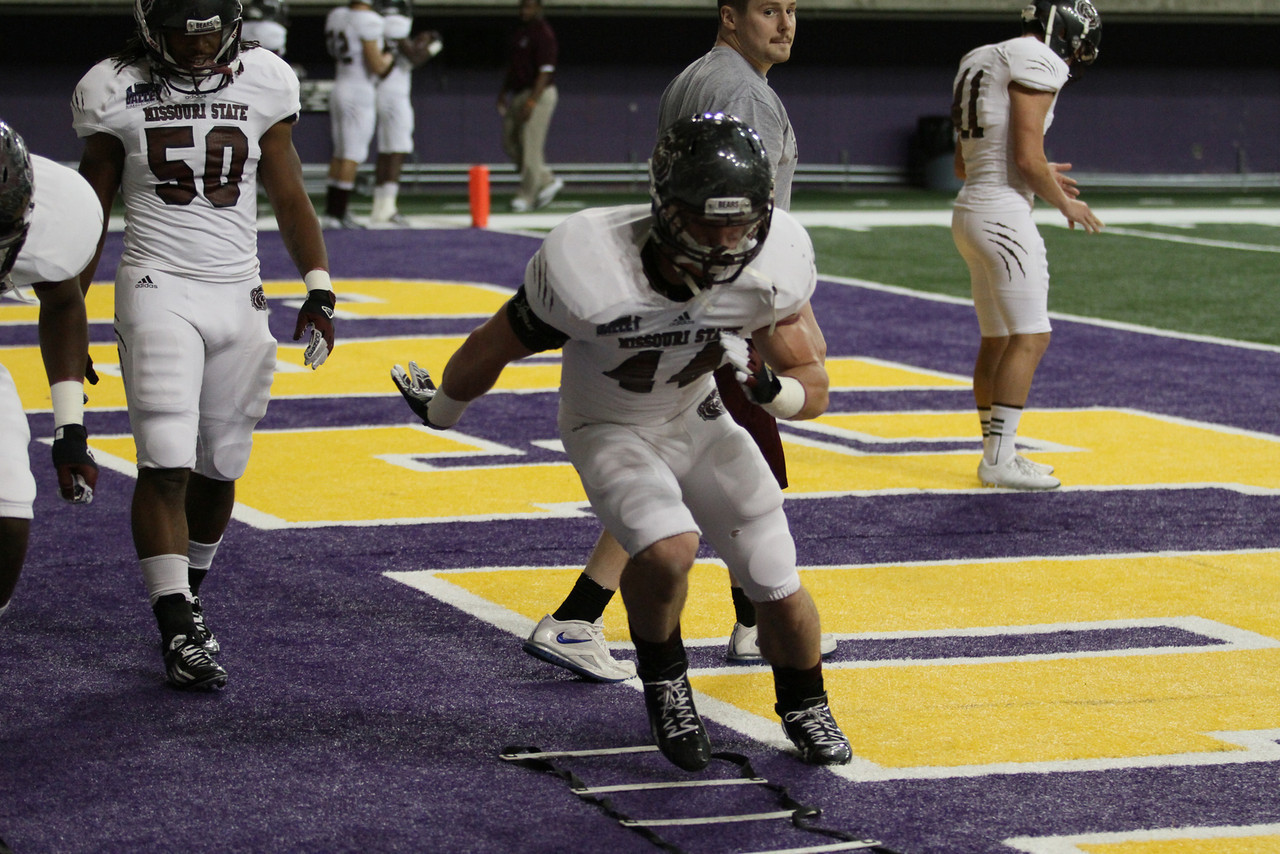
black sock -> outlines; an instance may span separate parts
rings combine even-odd
[[[780,714],[810,707],[826,699],[821,662],[811,668],[803,669],[773,667],[777,704],[775,709]]]
[[[186,635],[193,638],[196,631],[190,601],[181,593],[161,596],[152,608],[165,646],[176,635]]]
[[[330,184],[327,187],[325,213],[340,220],[346,215],[351,191]]]
[[[686,671],[688,663],[679,625],[667,640],[660,642],[651,642],[640,639],[632,633],[632,640],[636,651],[638,663],[637,671],[642,681],[663,681],[675,679]]]
[[[562,621],[569,620],[577,620],[593,623],[602,616],[615,591],[604,587],[584,573],[581,573],[569,595],[552,615],[554,619]]]
[[[201,569],[189,568],[189,585],[193,596],[199,596],[199,586],[210,571],[207,569]]]
[[[741,587],[731,587],[731,594],[735,612],[736,621],[745,627],[752,627],[756,625],[756,612],[754,604],[748,598]]]

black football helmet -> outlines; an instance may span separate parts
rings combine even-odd
[[[34,189],[33,172],[29,153],[23,138],[7,124],[0,120],[0,279],[7,277],[15,263],[29,231],[31,214],[34,207],[33,195]]]
[[[139,37],[159,74],[176,90],[193,94],[202,94],[215,91],[230,82],[229,66],[239,54],[242,8],[240,0],[135,0],[134,13]],[[194,68],[179,64],[168,49],[165,30],[195,35],[219,31],[221,35],[220,47],[210,65]],[[213,78],[213,86],[207,84]]]
[[[374,5],[377,12],[384,16],[394,14],[400,15],[407,18],[413,19],[413,4],[412,0],[374,0]]]
[[[243,19],[247,21],[274,22],[286,27],[289,23],[288,8],[285,0],[250,0],[244,5],[243,14]]]
[[[1102,33],[1100,15],[1090,0],[1033,0],[1021,10],[1024,28],[1038,24],[1044,35],[1044,42],[1065,61],[1086,65],[1091,64],[1098,56]]]
[[[770,226],[773,207],[773,169],[762,142],[754,130],[735,117],[720,113],[708,113],[679,120],[661,135],[650,160],[650,192],[653,215],[651,236],[656,248],[685,274],[687,284],[696,289],[734,281],[761,250]],[[689,234],[690,223],[718,226],[748,226],[737,246],[705,246]]]

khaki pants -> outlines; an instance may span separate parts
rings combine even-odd
[[[531,95],[531,90],[525,90],[515,93],[503,121],[503,148],[520,173],[521,179],[517,197],[522,198],[532,206],[538,193],[554,181],[555,175],[546,165],[544,151],[547,133],[558,99],[557,88],[553,85],[546,88],[536,103],[527,121],[520,121],[521,107]]]

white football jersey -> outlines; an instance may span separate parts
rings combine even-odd
[[[561,387],[562,407],[589,420],[644,425],[662,424],[703,401],[714,387],[712,373],[721,361],[720,332],[733,331],[746,336],[800,310],[817,287],[813,248],[807,232],[785,211],[775,210],[764,248],[733,283],[716,285],[683,302],[668,299],[653,289],[643,269],[640,250],[648,237],[652,219],[648,205],[591,209],[574,215],[553,230],[528,264],[524,283],[529,304],[539,318],[571,339],[564,345]]]
[[[354,10],[347,6],[341,6],[332,10],[326,18],[325,37],[329,52],[335,61],[335,85],[367,87],[371,98],[378,77],[368,71],[364,62],[362,41],[377,41],[381,45],[383,38],[384,25],[382,16],[371,9]]]
[[[1055,93],[1043,129],[1048,131],[1053,119],[1053,105],[1069,76],[1069,66],[1037,37],[1019,37],[975,49],[963,57],[953,85],[953,120],[963,155],[967,178],[957,198],[957,205],[969,209],[991,209],[1032,206],[1034,193],[1016,167],[1009,133],[1010,117],[1009,85],[1017,83],[1038,91]]]
[[[146,61],[116,71],[114,60],[101,61],[80,80],[73,101],[73,124],[80,138],[103,132],[118,138],[124,146],[125,160],[121,191],[125,206],[125,246],[121,263],[156,268],[188,278],[213,282],[239,282],[257,274],[257,180],[261,137],[276,123],[296,117],[300,113],[299,81],[288,63],[266,49],[250,49],[233,61],[233,80],[215,93],[192,95],[160,90],[152,83]]]
[[[21,286],[44,282],[59,283],[78,276],[91,261],[101,234],[103,217],[101,203],[89,184],[78,172],[38,155],[31,155],[34,178],[34,206],[28,235],[12,270],[13,284]]]
[[[379,98],[399,94],[407,95],[411,90],[412,62],[396,49],[394,63],[387,76],[377,83]],[[386,43],[390,45],[410,37],[412,26],[412,19],[403,15],[393,13],[385,15],[383,37]]]

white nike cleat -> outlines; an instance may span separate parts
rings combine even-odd
[[[537,625],[522,647],[524,651],[552,664],[569,670],[591,680],[603,682],[621,682],[636,675],[635,664],[628,660],[617,660],[612,657],[604,637],[602,619],[591,623],[576,620],[560,621],[547,614]]]
[[[539,191],[536,195],[534,205],[534,209],[541,209],[550,203],[563,188],[564,184],[563,180],[559,178],[555,178],[551,183]]]
[[[1036,471],[1042,474],[1047,475],[1053,474],[1055,469],[1052,465],[1035,461],[1021,455],[1017,455]]]
[[[758,645],[758,626],[747,627],[735,622],[725,653],[726,660],[736,663],[763,663],[764,659]],[[833,636],[823,633],[820,639],[820,653],[824,658],[837,650],[837,641]]]
[[[1015,454],[1000,466],[988,464],[984,457],[978,466],[978,476],[984,486],[1022,490],[1050,490],[1061,486],[1060,480],[1039,470],[1034,462]]]

